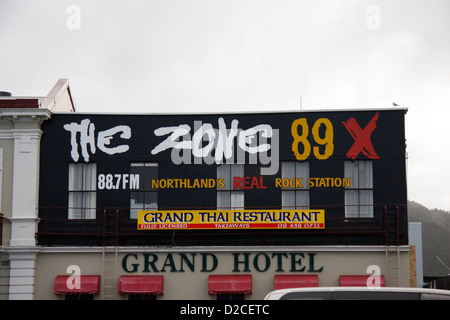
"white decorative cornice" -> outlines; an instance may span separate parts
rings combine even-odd
[[[29,121],[36,121],[40,123],[46,120],[51,118],[52,113],[49,109],[27,108],[0,108],[0,120],[7,120],[15,122],[24,120]]]
[[[104,252],[135,253],[144,253],[148,252],[155,253],[183,253],[188,252],[193,253],[206,252],[217,253],[240,252],[248,252],[252,253],[263,252],[267,253],[274,252],[384,252],[386,251],[386,246],[380,246],[370,245],[366,246],[350,245],[338,245],[336,246],[195,246],[191,247],[153,246],[138,246],[104,247],[71,246],[51,247],[41,247],[40,252],[43,253],[100,253]],[[399,252],[409,252],[409,245],[399,246]]]

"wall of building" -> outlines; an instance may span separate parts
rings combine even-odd
[[[400,268],[398,277],[387,278],[386,259],[385,248],[372,246],[353,246],[343,247],[339,246],[291,247],[280,246],[263,248],[247,247],[207,247],[167,248],[119,247],[117,257],[117,274],[115,278],[116,291],[120,275],[164,275],[164,294],[157,299],[173,300],[198,299],[204,300],[215,299],[215,295],[208,295],[208,276],[228,274],[252,274],[252,293],[245,296],[247,300],[263,299],[267,293],[274,289],[274,275],[279,274],[315,274],[319,276],[319,286],[339,286],[339,275],[376,275],[374,267],[379,267],[380,274],[385,276],[386,286],[409,286],[410,279],[409,268],[409,246],[400,247],[399,256]],[[73,275],[68,266],[75,265],[79,267],[82,275],[103,275],[103,248],[51,248],[41,248],[36,267],[36,299],[64,299],[63,295],[53,295],[54,282],[57,275]],[[180,256],[184,254],[192,262],[194,271]],[[101,287],[94,299],[103,299]],[[127,299],[127,295],[116,294],[115,299]],[[109,252],[114,254],[114,248],[110,248]]]
[[[31,229],[31,233],[24,235],[23,231],[37,221],[30,221],[37,218],[36,205],[38,202],[39,153],[41,132],[40,128],[41,122],[50,117],[50,111],[35,108],[25,109],[4,109],[0,108],[0,149],[2,149],[2,162],[1,209],[4,219],[2,244],[5,246],[14,245],[14,241],[25,241],[29,245],[35,245],[34,237],[35,227]],[[14,222],[21,226],[22,230],[17,229],[11,228]],[[29,241],[29,235],[33,241]]]
[[[208,293],[208,275],[252,274],[252,293],[247,295],[247,299],[261,299],[272,290],[276,274],[318,274],[320,286],[337,286],[341,275],[367,275],[375,270],[385,277],[387,286],[408,286],[410,282],[408,237],[407,230],[404,122],[404,110],[379,110],[300,112],[255,114],[127,115],[76,114],[67,80],[61,79],[45,98],[24,100],[8,97],[0,108],[1,192],[0,209],[4,216],[0,254],[0,299],[64,299],[52,292],[56,276],[70,274],[71,266],[78,267],[82,275],[99,275],[103,281],[97,299],[127,299],[126,295],[117,295],[117,285],[121,275],[164,275],[164,294],[158,299],[216,299]],[[240,229],[171,230],[166,223],[161,225],[169,230],[138,230],[138,220],[130,214],[131,196],[130,168],[137,163],[157,163],[159,168],[158,178],[169,184],[158,187],[158,210],[188,209],[193,211],[210,210],[213,216],[219,212],[218,187],[190,187],[169,185],[176,180],[219,180],[217,166],[224,163],[246,163],[240,178],[249,182],[229,188],[245,193],[245,209],[291,210],[282,207],[282,187],[276,184],[284,177],[281,168],[283,162],[308,162],[310,178],[319,179],[345,179],[345,162],[373,160],[373,211],[369,217],[348,217],[346,211],[346,190],[344,186],[317,185],[309,189],[309,206],[311,210],[324,213],[325,224],[316,229],[300,228],[288,230],[281,226],[255,230],[247,227]],[[96,216],[86,219],[69,219],[69,165],[95,162],[97,171],[94,178]],[[385,226],[387,213],[399,217],[400,224],[393,227]],[[219,138],[234,151],[231,158],[220,147]],[[122,184],[107,184],[107,177],[121,178]],[[179,133],[179,128],[186,131],[175,140],[168,139],[171,134]],[[202,153],[211,147],[221,158]],[[387,243],[401,245],[388,253]],[[112,294],[105,289],[111,282],[115,287]],[[231,131],[239,134],[235,138],[227,139]],[[53,115],[50,110],[68,112]]]
[[[2,149],[2,170],[1,191],[2,189],[1,198],[1,212],[3,215],[4,221],[3,219],[2,243],[4,246],[8,246],[10,241],[11,233],[11,228],[10,221],[12,210],[12,188],[11,188],[13,181],[13,166],[14,142],[10,137],[9,139],[0,139],[0,149]]]
[[[38,109],[37,99],[33,100],[35,105],[31,106],[14,108],[3,108],[3,101],[8,103],[16,101],[20,106],[20,99],[0,100],[0,148],[2,157],[1,184],[1,211],[3,215],[2,232],[2,244],[0,248],[0,299],[32,299],[34,294],[34,284],[36,253],[36,243],[35,236],[37,228],[38,216],[39,156],[41,131],[40,124],[51,116],[48,110]]]
[[[36,265],[36,299],[64,299],[52,293],[56,275],[68,275],[68,266],[77,265],[82,275],[100,275],[104,283],[117,285],[121,275],[164,275],[164,294],[159,299],[215,299],[208,291],[208,275],[251,274],[253,279],[252,294],[247,295],[247,299],[261,299],[274,288],[274,275],[279,274],[318,274],[320,286],[338,286],[340,275],[367,275],[376,272],[384,276],[386,286],[410,286],[408,235],[407,230],[404,122],[404,110],[367,110],[360,111],[260,114],[137,115],[55,114],[43,127],[40,180],[40,197],[38,242],[41,246]],[[217,141],[213,137],[226,139],[232,127],[243,139],[233,138],[227,142],[235,151],[229,163],[244,165],[238,177],[249,184],[231,184],[229,192],[242,192],[244,200],[241,210],[290,210],[283,206],[283,192],[292,187],[279,185],[282,179],[295,184],[299,177],[286,174],[282,169],[285,162],[307,164],[309,177],[317,183],[307,188],[309,209],[324,213],[324,224],[315,229],[275,225],[267,228],[252,229],[244,223],[242,229],[218,229],[220,212],[232,208],[219,208],[220,177],[218,166],[224,161]],[[202,222],[194,229],[174,227],[168,223],[154,224],[131,214],[132,192],[157,192],[157,207],[147,209],[149,213],[171,218],[175,209],[187,211],[191,214],[213,217],[214,223],[204,228]],[[351,216],[346,210],[360,206],[346,203],[349,186],[328,184],[326,179],[349,179],[347,169],[357,161],[368,161],[370,186],[366,187],[373,197],[368,215]],[[95,191],[94,211],[81,207],[84,216],[71,217],[70,198],[75,191],[70,183],[75,165],[86,170],[88,164],[95,168],[90,187],[85,190],[90,200]],[[145,163],[157,169],[157,175],[140,174],[131,178],[136,167]],[[96,299],[110,298],[127,299],[126,295],[117,296],[117,287],[112,297],[103,286]],[[248,148],[265,146],[270,145],[271,153],[259,151],[251,154]],[[195,153],[208,147],[218,153],[220,159],[213,159],[212,154]],[[153,184],[151,188],[139,188],[137,181]],[[197,181],[212,181],[214,185],[196,186]],[[106,268],[110,272],[112,258],[114,262],[114,276],[106,275]],[[189,259],[195,266],[192,271],[184,259]],[[313,213],[290,207],[307,215]],[[239,148],[245,151],[238,160]],[[394,250],[385,244],[395,244]],[[231,215],[239,211],[235,208]]]
[[[143,174],[139,175],[140,187],[130,182],[134,165],[148,163],[157,168],[157,177],[146,182],[157,196],[156,209],[161,210],[214,210],[230,208],[219,208],[218,196],[221,191],[218,166],[224,163],[244,166],[238,178],[249,183],[245,186],[231,182],[230,191],[243,193],[242,209],[288,209],[282,205],[283,192],[290,188],[279,183],[283,178],[287,181],[298,181],[294,175],[283,176],[282,168],[285,163],[300,163],[308,167],[309,178],[304,180],[301,189],[309,192],[307,208],[325,211],[326,226],[320,230],[285,228],[281,234],[278,230],[257,230],[246,227],[225,232],[216,227],[197,231],[180,228],[176,230],[176,245],[251,245],[272,244],[288,245],[383,244],[389,239],[390,244],[407,244],[405,145],[404,132],[404,110],[365,110],[358,111],[240,114],[138,115],[56,114],[43,125],[41,164],[39,243],[43,245],[98,245],[107,238],[95,237],[95,230],[90,238],[84,237],[83,222],[69,217],[69,174],[70,166],[92,165],[96,171],[91,189],[95,194],[95,207],[88,219],[91,227],[98,231],[107,225],[113,230],[114,226],[105,218],[104,213],[111,217],[119,213],[119,229],[120,245],[168,245],[173,243],[173,230],[137,230],[137,220],[130,212],[132,194],[141,190],[145,179]],[[346,205],[348,187],[341,181],[348,178],[345,167],[358,161],[368,162],[372,168],[369,191],[372,198],[367,206]],[[346,211],[361,207],[372,211],[366,216],[361,212],[349,216]],[[226,160],[220,144],[226,144],[235,152]],[[194,181],[212,181],[217,184],[211,187],[195,187]],[[398,215],[398,224],[386,227],[385,223],[396,219],[385,219],[386,214]],[[226,140],[226,135],[235,130],[240,135],[218,143],[219,136]],[[209,148],[218,154],[196,151]],[[327,183],[331,180],[340,180],[339,185]],[[389,237],[384,236],[384,230],[389,230]],[[365,137],[358,139],[354,131]],[[162,182],[153,188],[153,181]],[[345,128],[348,122],[355,128]],[[53,222],[52,227],[47,227],[47,222]],[[309,179],[315,183],[309,187]],[[240,149],[243,157],[238,159]],[[371,129],[358,131],[362,127]],[[173,181],[183,181],[177,185]],[[255,153],[249,153],[251,147]]]
[[[36,235],[38,220],[39,167],[40,167],[41,124],[51,117],[51,110],[56,110],[69,112],[74,111],[74,107],[67,79],[60,79],[46,97],[16,97],[9,94],[0,97],[0,213],[2,214],[0,252],[0,300],[13,299],[33,299],[35,291],[35,267],[37,250],[36,243]]]

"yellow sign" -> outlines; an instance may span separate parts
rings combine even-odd
[[[156,210],[152,211],[138,211],[138,230],[164,230],[187,229],[325,229],[325,214],[324,210],[169,210],[161,211]]]

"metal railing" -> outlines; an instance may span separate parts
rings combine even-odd
[[[308,230],[304,229],[298,230],[253,230],[238,230],[234,229],[220,230],[187,230],[177,229],[176,234],[194,237],[205,237],[225,233],[229,235],[264,236],[276,236],[283,232],[287,235],[298,234],[298,235],[331,236],[337,237],[337,244],[345,242],[343,238],[351,236],[372,236],[377,238],[378,244],[397,245],[407,243],[407,218],[406,205],[379,205],[373,206],[373,217],[345,217],[345,205],[319,207],[325,210],[325,229],[315,230]],[[130,219],[130,208],[97,208],[95,218],[91,219],[68,219],[68,207],[40,207],[39,212],[40,220],[37,235],[41,242],[46,243],[45,239],[49,239],[57,237],[90,238],[95,239],[98,245],[107,246],[119,245],[121,239],[141,237],[156,237],[173,232],[173,230],[166,230],[150,231],[137,229],[137,219]],[[192,210],[206,209],[208,208],[188,208]],[[187,208],[171,208],[179,210]]]

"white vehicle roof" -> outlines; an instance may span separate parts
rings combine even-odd
[[[440,294],[442,299],[450,299],[450,291],[448,290],[421,288],[397,287],[309,287],[307,288],[294,288],[275,290],[271,292],[266,295],[265,300],[279,300],[287,294],[294,293],[305,293],[303,294],[312,293],[310,294],[319,293],[324,293],[345,292],[352,293],[350,292],[361,293],[365,292],[394,293],[411,293],[426,294],[430,295],[429,299],[432,299],[431,295],[436,296]]]

